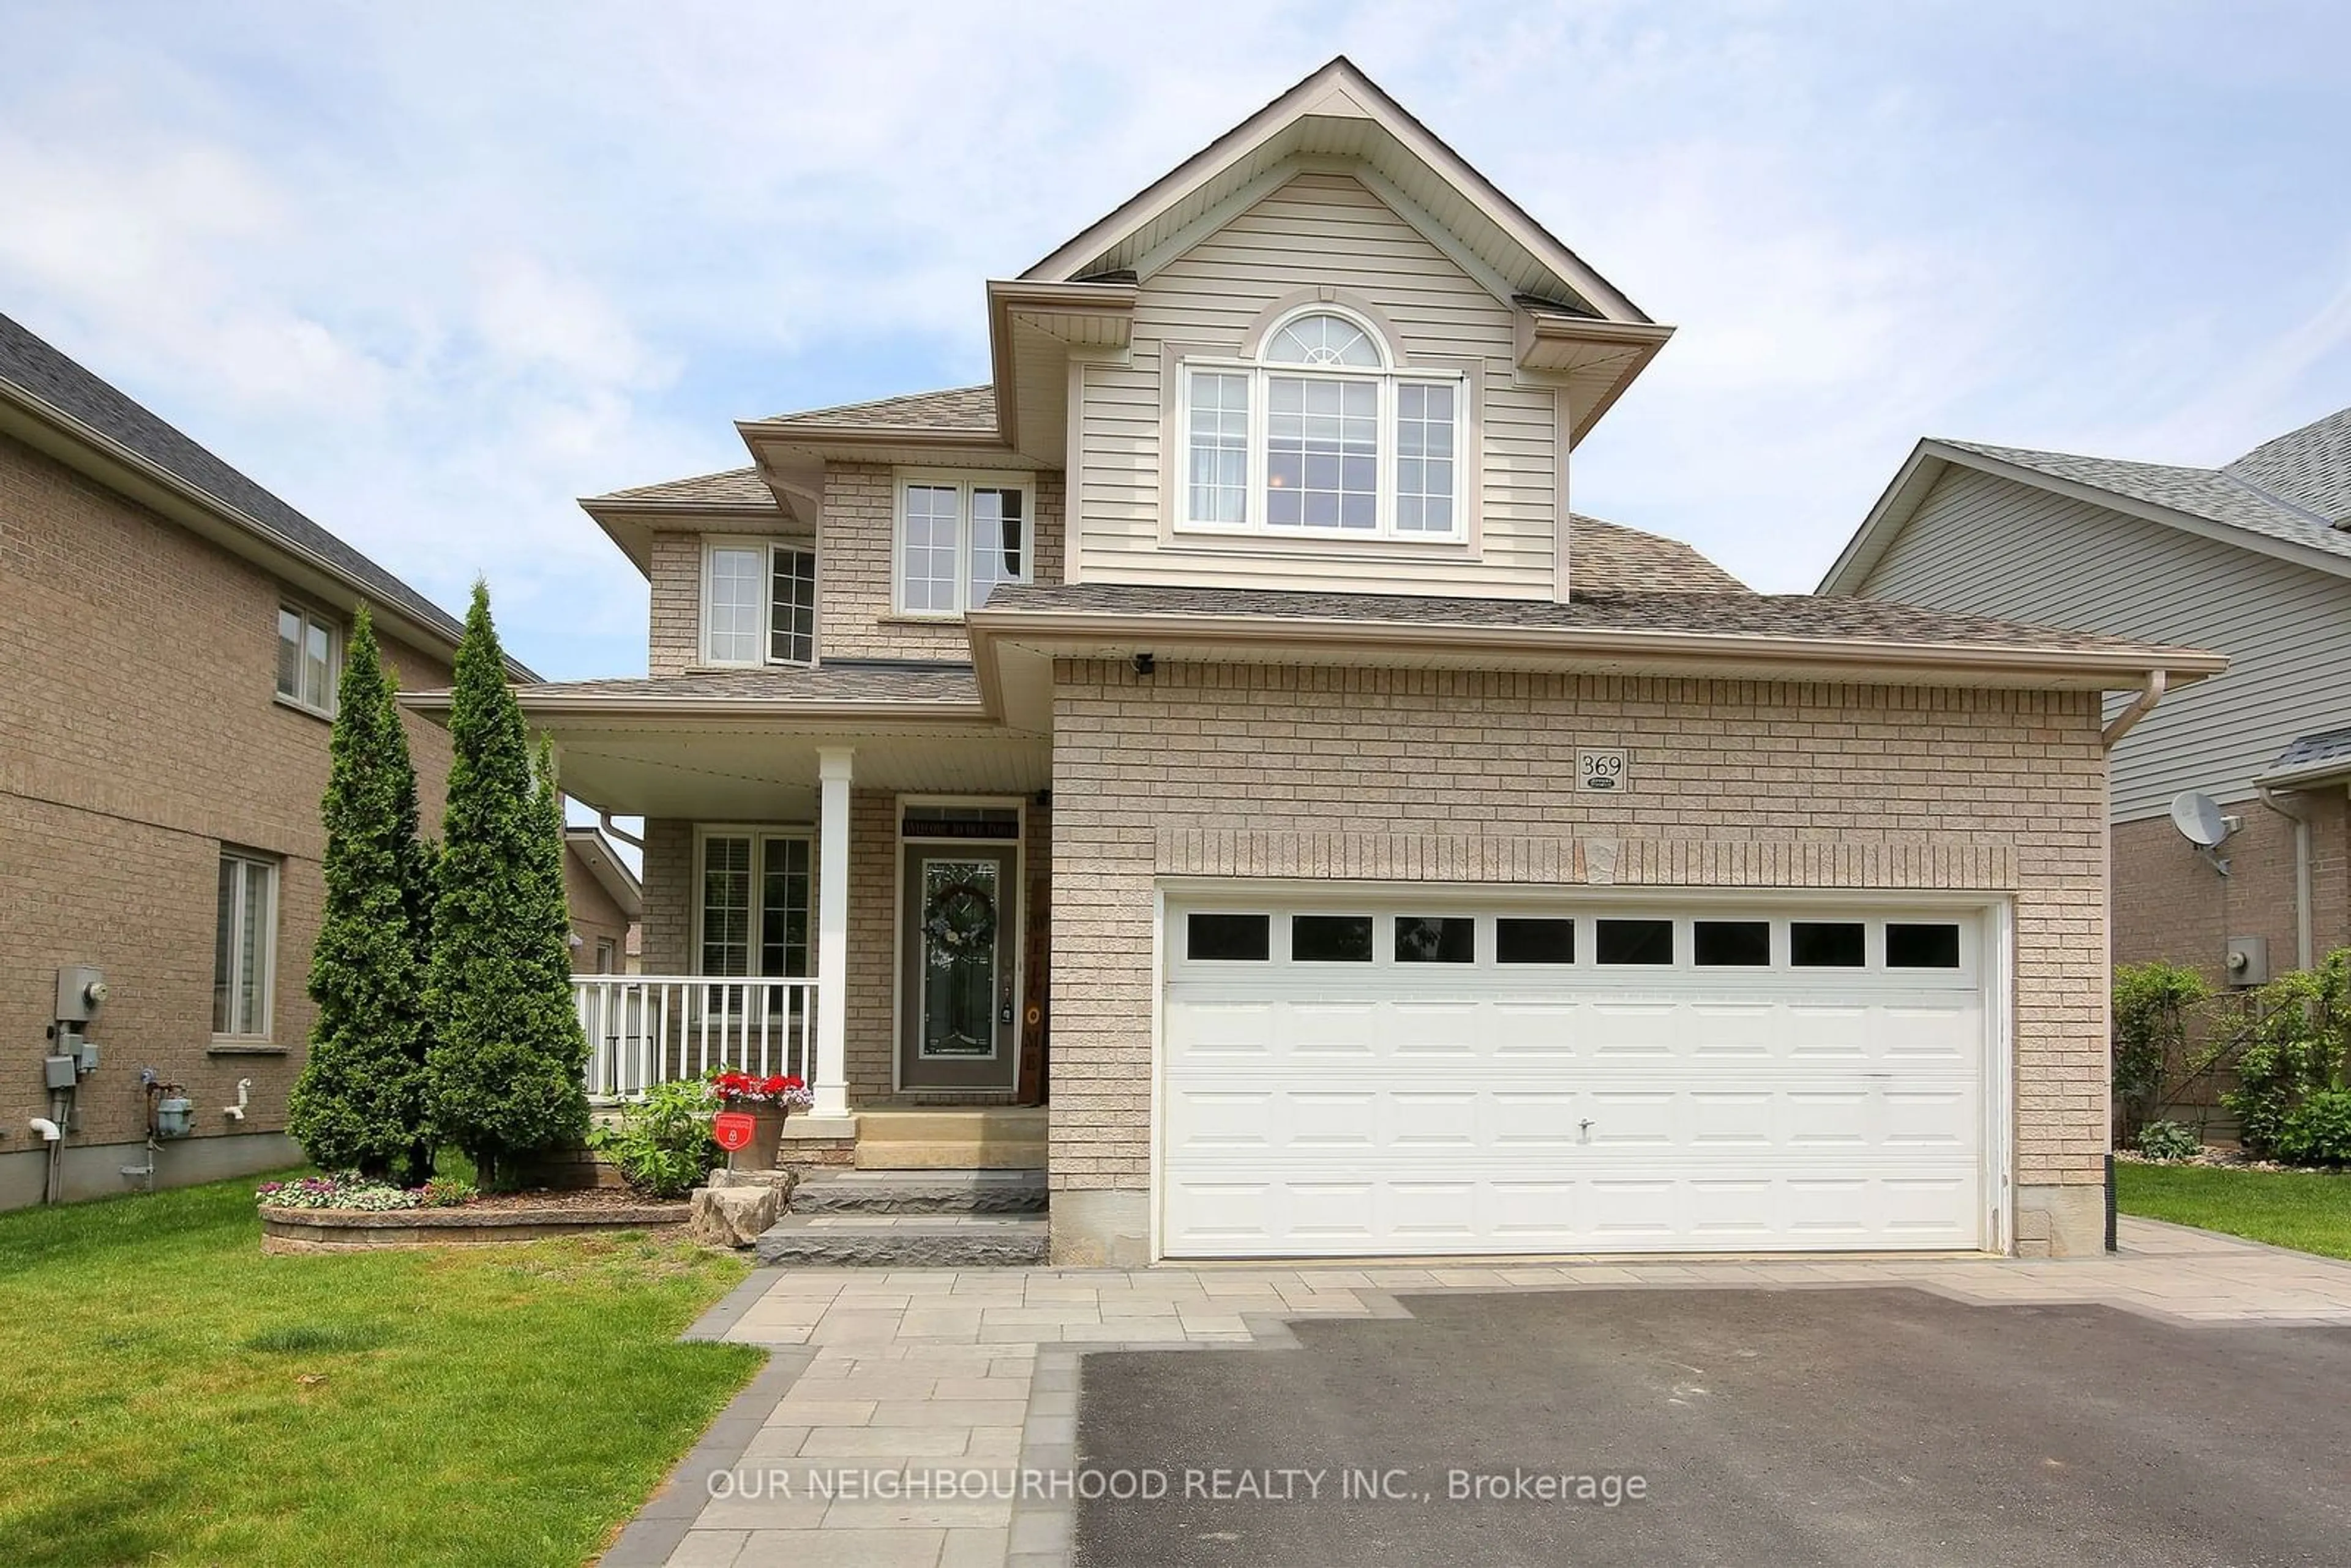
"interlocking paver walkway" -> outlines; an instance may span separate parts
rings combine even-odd
[[[762,1270],[696,1327],[699,1334],[771,1347],[772,1364],[726,1411],[603,1560],[610,1568],[642,1564],[901,1568],[1058,1568],[1069,1561],[1079,1355],[1092,1349],[1285,1343],[1288,1322],[1307,1317],[1407,1315],[1397,1292],[1687,1288],[1824,1289],[1905,1284],[1976,1304],[2095,1303],[2182,1322],[2351,1324],[2351,1264],[2150,1221],[2125,1219],[2117,1255],[2053,1261],[1968,1257],[1580,1262],[1447,1266],[1164,1267],[1147,1270]]]

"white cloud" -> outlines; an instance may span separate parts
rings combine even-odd
[[[1091,5],[651,6],[149,7],[135,18],[20,5],[0,68],[0,211],[33,216],[0,225],[0,303],[446,603],[486,570],[517,649],[560,674],[617,673],[643,659],[643,584],[571,502],[576,495],[743,463],[732,418],[984,376],[983,278],[1017,272],[1341,47],[1680,336],[1578,455],[1578,505],[1695,539],[1762,587],[1807,587],[1918,434],[2059,444],[2109,434],[2192,444],[2225,428],[2254,440],[2343,364],[2345,214],[2306,205],[2265,254],[2255,200],[2230,207],[2231,180],[2295,177],[2292,138],[2249,144],[2235,91],[2303,125],[2315,190],[2331,125],[2323,80],[2250,47],[2197,46],[2026,14],[1826,12],[1736,3],[1494,8],[1385,1],[1350,9],[1199,3],[1151,15]],[[2185,234],[2162,177],[2179,148],[2217,207]],[[2183,121],[2177,135],[2123,111],[2157,96]]]

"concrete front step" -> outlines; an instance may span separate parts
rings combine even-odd
[[[995,1143],[974,1140],[872,1143],[861,1136],[855,1152],[854,1166],[861,1171],[985,1169],[1041,1171],[1048,1166],[1046,1143]]]
[[[1049,1252],[1048,1222],[1043,1217],[951,1214],[907,1215],[821,1214],[787,1216],[759,1238],[756,1252],[760,1263],[820,1267],[931,1268],[1037,1265],[1046,1261]]]
[[[1047,1164],[1048,1112],[1043,1107],[972,1107],[949,1109],[873,1109],[861,1111],[854,1164],[859,1170],[1043,1169]]]
[[[795,1188],[788,1208],[794,1214],[852,1213],[898,1215],[1042,1213],[1048,1207],[1049,1192],[1042,1170],[1024,1169],[944,1168],[936,1170],[883,1170],[812,1173]]]

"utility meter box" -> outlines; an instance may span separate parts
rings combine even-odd
[[[108,994],[108,988],[101,970],[93,966],[65,966],[57,970],[55,1019],[62,1023],[88,1023],[93,1019]]]
[[[2231,936],[2226,943],[2225,966],[2228,984],[2233,987],[2253,987],[2266,984],[2272,978],[2265,938],[2259,936]]]

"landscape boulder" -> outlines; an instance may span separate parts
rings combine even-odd
[[[776,1222],[781,1208],[779,1186],[765,1184],[699,1187],[692,1193],[689,1216],[689,1235],[703,1245],[747,1249]]]

